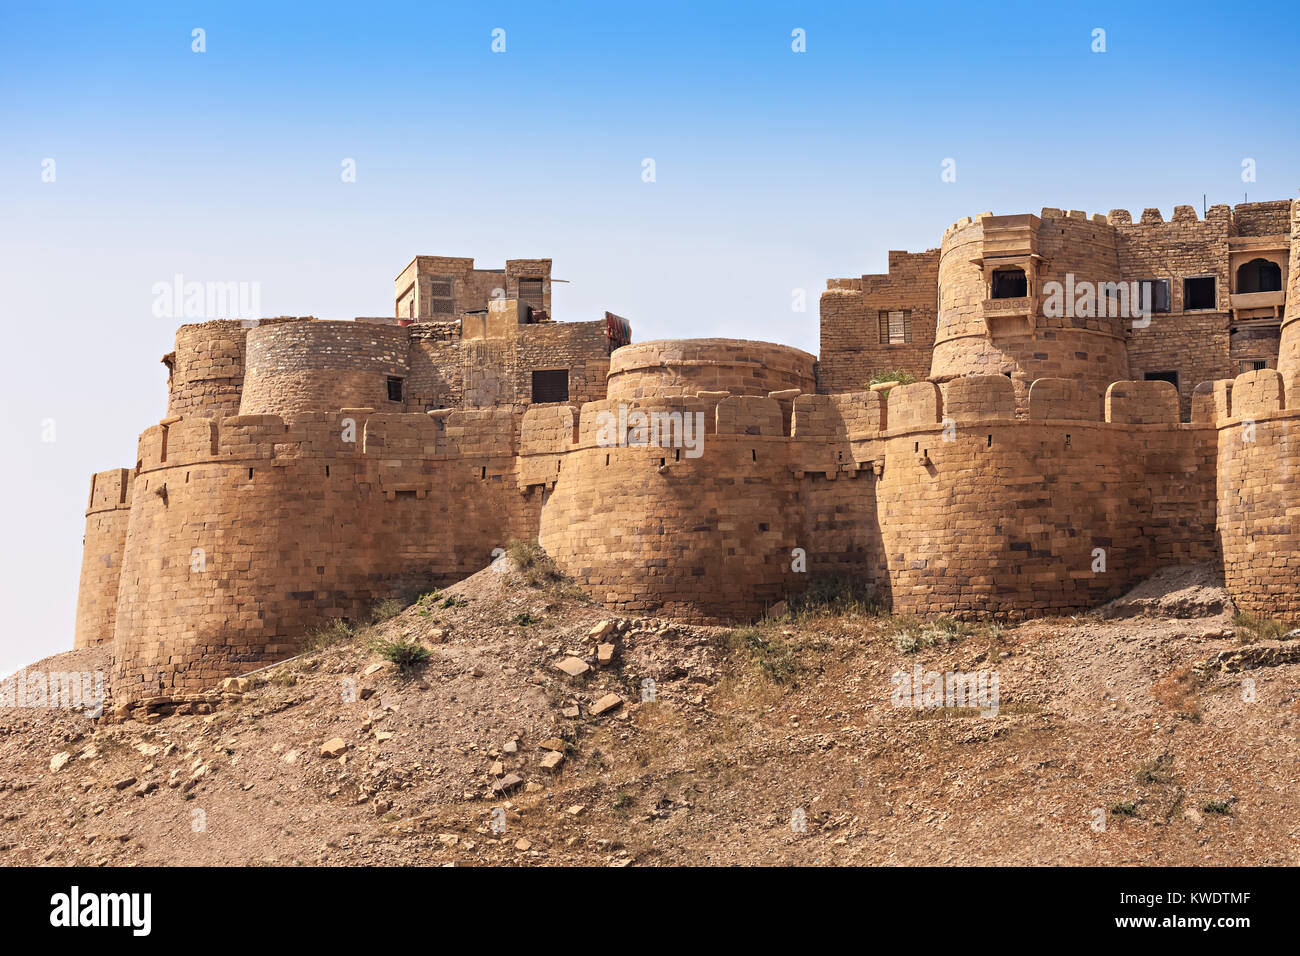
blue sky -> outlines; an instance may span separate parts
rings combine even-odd
[[[259,282],[263,312],[339,318],[391,313],[392,279],[413,254],[469,255],[491,268],[512,257],[553,257],[557,319],[593,319],[607,309],[630,318],[635,340],[705,334],[770,339],[817,351],[817,297],[827,277],[884,271],[889,248],[933,248],[949,222],[981,211],[1036,212],[1044,205],[1098,211],[1222,202],[1293,197],[1300,182],[1300,138],[1295,117],[1297,9],[1293,3],[1009,4],[557,4],[71,4],[5,4],[0,13],[0,261],[8,373],[0,387],[0,425],[10,457],[0,485],[10,506],[9,545],[0,561],[8,635],[0,640],[0,673],[70,646],[88,474],[133,462],[135,435],[165,412],[163,355],[178,323],[152,315],[152,285],[180,273],[190,280]],[[206,30],[206,53],[191,52],[192,29]],[[1240,181],[1244,158],[1255,159],[1257,182]],[[506,52],[491,52],[493,29],[505,29]],[[791,51],[793,29],[806,31],[806,53]],[[356,182],[341,181],[341,162],[356,160]],[[791,309],[794,289],[807,290],[807,312]],[[1106,53],[1092,52],[1093,29],[1105,29]],[[955,160],[956,182],[941,181],[942,161]],[[642,182],[643,159],[655,160],[656,182]],[[43,160],[55,160],[55,182],[41,181]]]

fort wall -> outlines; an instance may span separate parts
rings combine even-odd
[[[175,336],[175,351],[165,359],[170,369],[167,415],[174,416],[205,414],[216,418],[238,414],[245,370],[245,343],[249,323],[233,320],[216,320],[210,322],[181,326]]]
[[[1008,383],[994,378],[964,386],[960,407],[947,416],[925,384],[890,390],[889,427],[875,446],[884,466],[877,488],[880,527],[888,566],[890,596],[896,612],[1015,618],[1078,610],[1114,597],[1166,561],[1214,559],[1214,513],[1207,496],[1213,477],[1213,430],[1178,424],[1173,413],[1161,424],[1052,418],[1060,404],[1059,391],[1030,390],[1047,405],[1029,410],[1029,422],[1009,415]],[[1096,570],[1100,548],[1105,570]]]
[[[1300,302],[1300,199],[1293,204],[1290,231],[1291,240],[1286,293],[1286,301],[1293,305],[1285,314],[1282,321],[1277,368],[1290,380],[1292,376],[1300,375],[1300,308],[1295,305]]]
[[[73,646],[78,649],[112,643],[115,627],[119,580],[130,514],[132,471],[121,468],[95,474],[92,478],[86,519]]]
[[[1190,207],[1102,217],[1045,208],[1040,216],[979,216],[948,229],[939,251],[891,254],[889,275],[831,281],[823,299],[823,360],[787,346],[725,338],[630,344],[624,319],[558,324],[524,300],[498,297],[453,321],[279,319],[185,325],[177,333],[166,418],[140,435],[135,466],[94,475],[86,520],[75,646],[113,643],[115,693],[128,698],[188,692],[297,652],[311,628],[334,617],[361,619],[376,601],[457,580],[482,568],[512,538],[536,538],[578,584],[617,613],[719,621],[750,620],[818,576],[841,576],[871,588],[898,613],[1008,619],[1081,611],[1116,596],[1164,565],[1222,561],[1229,590],[1241,608],[1266,616],[1299,616],[1300,504],[1295,490],[1300,416],[1300,324],[1277,290],[1237,292],[1238,266],[1286,254],[1286,295],[1300,297],[1300,203],[1211,208],[1202,221]],[[1048,282],[1169,279],[1172,310],[1143,329],[1126,316],[1051,314],[1043,307]],[[465,283],[504,280],[535,297],[550,260],[514,260],[492,275],[463,261]],[[862,388],[872,372],[913,363],[934,336],[929,379],[879,392]],[[414,262],[408,307],[421,311],[449,262]],[[1278,349],[1275,368],[1224,374],[1280,324]],[[1217,285],[1203,310],[1185,309],[1181,279],[1205,267]],[[1193,343],[1172,384],[1160,366]],[[1024,295],[1007,295],[1007,272],[1023,271]],[[890,346],[900,312],[913,339]]]
[[[1031,390],[1035,400],[1027,420],[1016,417],[1013,383],[999,375],[896,387],[884,403],[876,392],[797,397],[790,428],[785,430],[771,398],[725,396],[714,407],[715,422],[696,460],[661,447],[609,447],[598,444],[596,421],[619,406],[614,400],[582,406],[574,440],[573,410],[530,410],[525,416],[520,485],[545,487],[540,540],[557,562],[600,600],[629,613],[659,612],[705,620],[751,618],[779,596],[800,590],[810,576],[790,571],[793,548],[804,549],[811,574],[839,574],[873,586],[901,613],[1012,618],[1079,610],[1116,596],[1165,563],[1216,560],[1214,497],[1215,432],[1211,424],[1179,425],[1176,391],[1166,382],[1124,382],[1111,386],[1103,420],[1098,398],[1049,380]],[[684,413],[708,408],[708,393],[694,401],[641,399],[633,408]]]
[[[1225,582],[1239,608],[1250,613],[1293,620],[1300,616],[1300,486],[1300,409],[1284,406],[1282,376],[1275,370],[1261,370],[1238,376],[1231,390],[1229,415],[1218,420],[1218,459],[1217,507]]]
[[[1050,282],[1073,286],[1070,275],[1096,283],[1120,281],[1114,232],[1104,221],[1045,208],[1040,216],[997,217],[987,214],[957,223],[944,236],[938,271],[938,321],[930,377],[939,382],[960,375],[1003,375],[1011,378],[1019,407],[1027,408],[1029,384],[1041,377],[1070,378],[1100,390],[1112,382],[1129,377],[1123,321],[1114,316],[1058,314],[1049,315],[1044,307],[1045,285]],[[991,285],[993,274],[1006,269],[1025,272],[1026,295],[999,299]]]
[[[523,484],[552,477],[542,504],[539,541],[558,564],[607,607],[630,614],[665,613],[692,620],[750,619],[781,598],[797,577],[789,570],[791,550],[798,538],[789,446],[783,435],[780,407],[773,398],[730,395],[713,406],[714,426],[704,437],[700,458],[679,447],[602,444],[598,417],[602,412],[617,416],[622,399],[588,404],[582,408],[578,441],[566,451],[542,444],[524,446]],[[637,402],[633,410],[706,416],[707,402],[676,401],[671,397]],[[556,460],[555,470],[530,458],[532,451]]]
[[[259,326],[247,332],[245,379],[239,409],[239,415],[277,414],[294,417],[304,413],[348,407],[406,410],[404,401],[389,402],[386,380],[391,376],[405,380],[409,374],[409,332],[405,327],[330,321],[314,321]]]
[[[919,380],[929,376],[937,316],[938,248],[920,253],[889,251],[887,274],[828,280],[827,289],[821,296],[821,331],[817,389],[825,394],[866,389],[875,373],[901,370]],[[890,313],[901,313],[894,316],[895,336],[890,333]]]
[[[133,697],[198,690],[220,678],[295,654],[311,627],[334,616],[361,620],[376,600],[457,580],[487,565],[493,549],[515,536],[530,537],[537,522],[538,499],[520,492],[514,479],[515,408],[452,411],[430,415],[378,414],[367,408],[304,415],[290,424],[274,415],[238,416],[223,420],[187,419],[150,428],[141,437],[116,615],[115,692]]]

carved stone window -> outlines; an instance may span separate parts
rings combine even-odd
[[[454,297],[453,293],[454,283],[453,279],[449,277],[434,277],[429,281],[430,311],[432,315],[443,316],[454,316]]]

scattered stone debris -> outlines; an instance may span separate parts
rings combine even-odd
[[[1228,673],[1300,662],[1300,643],[1293,641],[1262,642],[1238,648],[1221,651],[1210,658],[1193,666],[1198,673],[1205,674],[1216,672]]]
[[[336,758],[341,756],[348,750],[349,746],[342,738],[336,737],[327,741],[321,746],[320,755],[327,758]]]
[[[560,670],[572,677],[577,677],[587,672],[590,668],[588,664],[580,659],[575,657],[568,657],[554,665]]]

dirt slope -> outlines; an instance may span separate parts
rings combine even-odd
[[[112,724],[60,709],[0,709],[0,864],[714,864],[978,864],[1009,863],[1294,864],[1299,862],[1300,662],[1198,676],[1190,666],[1239,647],[1226,601],[1196,570],[1129,597],[1144,606],[1131,617],[1043,620],[998,633],[980,629],[904,654],[893,636],[906,623],[859,611],[801,615],[739,632],[654,621],[620,622],[615,636],[588,637],[609,615],[560,589],[530,587],[506,564],[474,576],[375,628],[383,639],[421,642],[430,659],[411,676],[402,676],[359,636],[262,673],[237,702],[211,713]],[[960,708],[895,707],[893,674],[923,671],[998,673],[998,716]],[[81,651],[41,662],[31,670],[104,668],[105,653]],[[589,666],[574,678],[555,667],[570,656]],[[597,666],[600,642],[618,648],[609,666]],[[320,755],[334,737],[347,746],[340,758]],[[623,702],[598,715],[592,708],[611,693]],[[1173,596],[1195,579],[1196,601]]]

